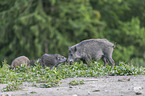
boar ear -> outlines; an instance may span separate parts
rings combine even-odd
[[[70,46],[68,48],[70,51]]]
[[[75,48],[74,46],[74,52],[78,51],[77,50],[76,46]]]

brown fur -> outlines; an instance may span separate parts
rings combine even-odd
[[[24,56],[19,56],[21,57],[18,57],[12,61],[11,67],[9,68],[13,69],[17,68],[16,67],[21,65],[22,64],[26,64],[26,67],[30,61],[28,57]]]

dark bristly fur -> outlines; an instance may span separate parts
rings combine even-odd
[[[114,44],[105,39],[87,39],[89,40],[85,40],[71,47],[69,47],[69,54],[68,61],[69,63],[73,61],[73,62],[76,61],[80,61],[80,60],[84,62],[85,63],[90,63],[94,60],[97,60],[102,59],[104,63],[105,67],[107,63],[108,64],[109,61],[112,65],[113,67],[114,65],[114,59],[113,61],[112,56],[114,45]]]
[[[40,63],[40,59],[32,59],[34,60],[30,60],[29,66],[33,66],[34,68],[35,64],[36,63]]]
[[[41,57],[40,64],[43,68],[44,67],[47,66],[51,68],[54,66],[56,67],[61,63],[66,61],[67,59],[63,56],[59,54],[45,54]]]
[[[16,68],[16,67],[21,65],[22,64],[26,64],[26,67],[30,61],[28,57],[24,56],[19,56],[21,57],[18,57],[12,61],[12,63],[10,69],[12,69]]]

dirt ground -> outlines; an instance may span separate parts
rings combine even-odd
[[[10,92],[1,92],[0,90],[0,96],[137,96],[137,95],[141,96],[145,96],[145,75],[138,75],[136,76],[108,76],[96,78],[89,77],[85,78],[79,77],[81,78],[67,78],[63,80],[61,80],[62,84],[61,83],[59,87],[47,88],[43,88],[31,87],[25,84],[24,89],[22,90]],[[74,81],[72,80],[79,81],[83,81],[84,83],[83,85],[79,85],[73,86],[69,85],[69,82]],[[0,89],[1,89],[7,85],[5,84],[0,84]]]

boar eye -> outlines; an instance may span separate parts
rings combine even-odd
[[[70,55],[71,56],[73,56],[71,52]]]
[[[60,57],[56,57],[57,60],[60,60]]]

